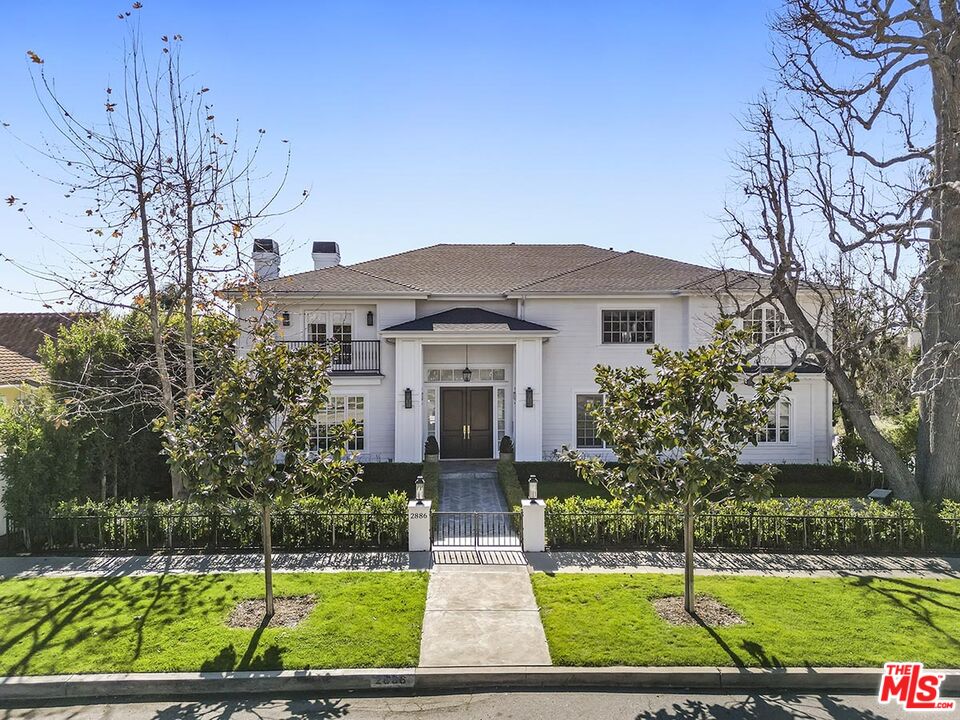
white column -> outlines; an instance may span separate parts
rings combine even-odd
[[[430,528],[431,507],[432,501],[428,500],[421,501],[409,501],[408,506],[408,547],[410,552],[421,552],[430,551],[431,547]]]
[[[523,552],[545,552],[545,504],[543,500],[532,500],[526,499],[521,501],[522,511],[523,543]]]
[[[420,340],[409,340],[397,339],[396,343],[395,394],[395,443],[394,454],[396,462],[420,462],[423,458],[423,436],[422,380],[423,376],[422,357],[422,344]],[[406,408],[406,391],[409,387],[411,394],[411,408]]]
[[[514,364],[515,401],[514,420],[516,461],[541,461],[543,455],[542,440],[542,338],[524,338],[516,341]],[[529,386],[533,392],[533,407],[526,407],[526,391]]]

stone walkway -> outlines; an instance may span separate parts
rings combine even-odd
[[[543,666],[551,664],[548,647],[526,567],[506,567],[475,565],[445,566],[435,566],[430,576],[421,642],[420,667],[515,666]]]

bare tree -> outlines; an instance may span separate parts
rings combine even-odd
[[[812,355],[822,362],[845,414],[903,497],[960,497],[960,162],[960,148],[954,139],[960,128],[960,13],[956,0],[789,0],[775,25],[783,95],[774,102],[764,98],[746,123],[754,141],[738,163],[749,211],[733,207],[726,213],[732,233],[761,268],[773,273],[768,295],[777,300]],[[843,369],[838,349],[830,350],[827,336],[803,321],[797,301],[799,287],[819,287],[827,302],[844,293],[868,293],[874,306],[864,338],[921,329],[921,356],[912,382],[921,409],[916,478],[877,431],[855,383]],[[843,287],[830,286],[827,267],[838,262],[844,263]]]
[[[271,209],[283,188],[289,166],[289,149],[282,177],[266,195],[255,191],[254,163],[265,135],[262,129],[252,150],[243,152],[236,126],[228,137],[219,128],[207,87],[190,84],[181,68],[181,35],[163,36],[157,59],[148,61],[135,13],[125,12],[119,18],[128,24],[123,64],[122,87],[106,89],[102,122],[83,122],[67,107],[38,54],[29,52],[38,99],[53,131],[53,137],[33,146],[55,167],[66,197],[83,201],[82,215],[90,241],[75,249],[61,244],[68,258],[67,268],[36,268],[16,257],[12,260],[56,290],[48,301],[111,310],[130,310],[147,318],[153,340],[148,372],[137,372],[137,388],[145,394],[155,394],[167,423],[172,425],[185,410],[197,388],[195,319],[198,312],[217,312],[216,288],[247,276],[247,258],[240,245],[255,224],[279,213]],[[174,468],[172,493],[175,498],[185,493],[183,480]],[[8,197],[8,204],[25,209],[24,201]]]

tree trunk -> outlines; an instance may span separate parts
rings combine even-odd
[[[918,438],[917,469],[926,497],[932,500],[943,498],[960,499],[960,342],[960,191],[956,188],[960,178],[960,151],[956,140],[960,127],[960,75],[957,70],[960,50],[953,41],[931,66],[933,108],[937,125],[933,186],[938,189],[931,197],[932,216],[935,222],[931,237],[924,293],[923,362],[934,361],[937,366],[932,373],[921,373],[920,430]],[[956,21],[956,11],[952,9],[952,21]]]
[[[688,498],[684,512],[684,608],[689,615],[695,615],[694,592],[694,515],[693,500]]]
[[[140,240],[144,267],[148,290],[148,304],[149,320],[153,339],[156,368],[161,387],[161,402],[167,422],[172,425],[176,420],[176,409],[174,404],[173,389],[165,352],[165,342],[160,321],[160,313],[157,284],[151,254],[152,250],[146,191],[142,174],[137,173],[136,178],[136,190],[138,199],[141,228]],[[182,475],[176,467],[171,467],[171,496],[175,500],[183,496],[184,490]]]
[[[266,618],[273,617],[274,611],[274,599],[272,579],[272,550],[271,527],[271,510],[270,505],[265,503],[262,507],[262,533],[264,560]]]
[[[890,487],[900,499],[916,502],[922,499],[920,488],[914,475],[894,447],[878,430],[856,387],[842,368],[838,359],[811,323],[797,301],[793,288],[778,267],[771,278],[771,288],[793,328],[801,335],[808,349],[817,359],[834,389],[844,411],[871,454],[880,462]]]

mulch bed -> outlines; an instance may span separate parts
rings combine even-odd
[[[654,607],[660,617],[670,624],[680,626],[691,626],[703,624],[715,627],[721,627],[744,624],[743,618],[733,610],[716,599],[707,595],[696,595],[694,601],[694,609],[696,617],[689,615],[684,608],[684,600],[682,596],[675,596],[659,598],[653,600]]]
[[[316,605],[316,601],[313,595],[274,598],[274,614],[268,623],[268,627],[281,627],[290,628],[295,627],[312,612]],[[244,600],[238,604],[231,613],[227,621],[228,626],[234,628],[256,629],[262,626],[264,621],[266,608],[264,599]]]

